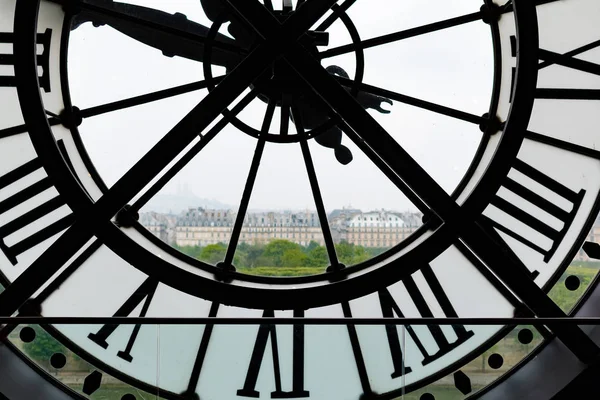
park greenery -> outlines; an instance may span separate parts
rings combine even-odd
[[[328,253],[326,248],[313,241],[306,246],[280,239],[275,239],[264,245],[243,243],[238,245],[232,262],[238,271],[253,275],[274,276],[302,276],[323,273],[326,267],[330,265]],[[372,258],[389,249],[387,248],[370,248],[356,245],[344,241],[335,244],[336,255],[341,263],[347,266],[355,265]],[[191,257],[210,264],[215,265],[224,260],[227,250],[227,243],[218,243],[202,247],[198,246],[173,246],[178,250]]]

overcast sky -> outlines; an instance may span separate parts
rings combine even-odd
[[[487,112],[492,84],[492,45],[488,26],[478,21],[457,27],[366,50],[365,83],[377,86],[479,115]],[[178,57],[171,58],[106,26],[97,29],[87,22],[72,33],[69,52],[69,77],[73,101],[80,109],[203,79],[202,64]],[[111,185],[141,157],[207,94],[204,90],[88,119],[79,128],[90,156],[107,184]],[[450,193],[466,172],[482,135],[477,126],[395,102],[386,116],[370,110],[379,123]],[[385,208],[403,211],[416,209],[347,137],[342,143],[351,149],[354,159],[347,167],[338,163],[332,151],[311,141],[310,146],[327,210],[348,205],[363,209]],[[163,189],[163,193],[175,193],[185,185],[199,197],[213,199],[237,207],[239,203],[256,143],[255,139],[229,125],[182,171]],[[350,9],[349,14],[363,39],[369,38],[477,11],[481,4],[481,0],[358,0]],[[268,143],[265,150],[249,208],[315,208],[299,145]],[[191,20],[210,26],[198,0],[131,0],[130,3],[184,14]],[[239,117],[250,125],[259,129],[266,107],[260,100],[255,100]],[[337,21],[330,29],[330,47],[350,43],[350,37],[342,23]],[[323,66],[338,65],[354,77],[354,54],[323,60]],[[276,132],[279,118],[277,112],[271,132]],[[214,67],[214,75],[223,74],[223,69]]]

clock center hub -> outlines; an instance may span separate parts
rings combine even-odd
[[[258,98],[266,103],[273,102],[280,107],[284,102],[298,99],[305,96],[310,89],[296,72],[292,66],[283,58],[278,58],[270,67],[265,70],[250,87],[258,90]],[[307,50],[318,59],[319,52],[315,38],[319,33],[317,32],[307,32],[300,41]],[[323,32],[323,38],[328,39],[328,35]],[[325,45],[329,40],[324,40]]]

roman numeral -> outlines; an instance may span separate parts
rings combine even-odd
[[[124,317],[129,316],[140,303],[144,302],[139,317],[145,317],[158,286],[158,281],[148,277],[139,287],[125,302],[115,313],[113,317]],[[109,344],[106,341],[114,332],[119,326],[118,324],[106,324],[96,333],[89,333],[88,338],[106,350]],[[117,352],[117,356],[129,362],[133,360],[131,353],[141,327],[141,324],[136,324],[131,334],[127,344],[125,350]]]
[[[583,189],[578,192],[572,190],[540,171],[517,158],[511,169],[519,172],[555,194],[568,201],[571,208],[566,210],[556,205],[554,201],[535,192],[523,184],[507,176],[502,186],[522,199],[562,222],[562,228],[557,229],[549,225],[548,221],[542,220],[496,194],[490,204],[517,220],[518,223],[503,222],[484,215],[483,218],[489,222],[493,227],[527,246],[542,255],[545,263],[551,259],[572,223],[583,200],[585,193]],[[523,231],[523,226],[529,227],[551,241],[550,246],[535,242],[523,236],[519,231]]]
[[[271,398],[304,398],[309,397],[309,392],[304,389],[304,325],[299,324],[293,326],[293,364],[292,391],[283,391],[282,388],[276,325],[270,324],[262,324],[259,328],[243,388],[237,391],[238,396],[258,398],[260,394],[255,388],[269,337],[271,340],[271,347],[273,359],[273,366],[275,385],[275,390],[271,394]],[[262,317],[274,317],[274,312],[271,310],[265,310]],[[304,311],[294,311],[294,317],[300,318],[304,316]]]
[[[599,64],[575,58],[574,56],[587,52],[600,46],[600,40],[598,40],[583,46],[562,54],[539,48],[538,53],[541,62],[538,65],[538,69],[543,69],[552,65],[557,65],[590,74],[600,76],[600,66]],[[536,88],[536,98],[541,99],[583,100],[600,100],[600,90],[596,89],[564,88]],[[513,57],[516,57],[516,37],[511,35],[511,52]],[[513,80],[515,70],[513,67]]]
[[[423,344],[423,339],[417,335],[412,326],[406,324],[405,328],[414,343],[423,357],[422,365],[424,366],[436,360],[455,349],[475,334],[471,331],[466,329],[464,325],[453,325],[452,328],[456,336],[455,341],[450,341],[440,326],[433,324],[427,326],[428,333],[437,346],[437,351],[430,353]],[[386,332],[394,369],[391,375],[392,378],[397,378],[412,372],[411,366],[405,365],[400,343],[397,325],[386,325]],[[458,317],[455,310],[430,266],[427,265],[420,269],[445,317]],[[407,291],[422,318],[434,317],[430,307],[412,276],[409,276],[402,281]],[[405,315],[388,290],[384,289],[378,293],[383,317],[391,318],[395,315],[401,319]]]
[[[46,93],[51,92],[49,68],[49,59],[52,30],[47,28],[44,33],[38,33],[36,38],[38,46],[41,45],[42,49],[41,53],[37,55],[37,61],[38,69],[41,68],[41,75],[38,76],[40,86],[43,88]],[[16,79],[14,75],[0,75],[0,87],[16,87]],[[14,46],[14,33],[0,32],[0,44],[9,44]],[[0,53],[0,65],[14,66],[14,55],[10,54]]]
[[[13,265],[17,265],[17,256],[46,240],[70,226],[75,218],[72,213],[55,221],[16,243],[10,246],[6,244],[7,237],[48,215],[52,212],[65,205],[65,201],[58,195],[0,226],[0,249]],[[16,207],[40,194],[53,186],[49,177],[45,177],[10,196],[0,202],[0,215]],[[41,162],[36,158],[9,172],[0,178],[0,191],[24,179],[33,173],[42,168]]]

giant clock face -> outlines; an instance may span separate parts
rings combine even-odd
[[[329,326],[304,324],[301,318],[462,317],[565,316],[545,293],[572,260],[597,214],[600,189],[600,158],[595,137],[600,66],[594,62],[600,7],[595,0],[546,1],[467,1],[441,18],[421,1],[407,11],[394,1],[354,1],[314,0],[300,1],[196,0],[197,18],[177,13],[177,4],[130,4],[91,0],[81,2],[0,0],[0,271],[7,288],[0,296],[0,316],[39,313],[43,316],[252,317],[295,317],[296,325],[131,326],[55,326],[54,334],[89,360],[144,389],[158,387],[165,398],[232,399],[244,397],[338,399],[391,398],[422,385],[487,348],[500,328],[470,325],[436,326]],[[313,276],[290,278],[253,277],[235,271],[234,254],[259,168],[278,168],[274,164],[260,165],[263,151],[295,147],[322,227],[330,267]],[[220,135],[252,145],[237,215],[225,259],[214,265],[193,260],[155,239],[136,220],[136,213],[190,162],[207,151]],[[378,258],[349,267],[340,262],[328,227],[322,192],[343,189],[348,181],[322,183],[313,155],[324,151],[341,174],[367,163],[405,200],[424,215],[424,226]],[[134,43],[170,61],[196,64],[199,81],[170,88],[148,81],[148,90],[126,99],[114,99],[112,62],[106,54],[95,71],[71,70],[71,64],[84,65],[71,50],[79,30],[97,30],[94,38]],[[415,62],[445,64],[445,55],[408,58],[398,43],[437,34],[416,47],[426,53],[426,44],[461,49],[452,31],[477,24],[492,70],[482,91],[464,87],[487,100],[456,104],[434,77],[417,85],[392,71]],[[183,113],[154,140],[147,137],[142,125],[105,126],[114,151],[97,151],[101,139],[84,137],[104,127],[92,119],[199,90],[204,90]],[[599,349],[577,326],[548,327],[579,359],[588,360]],[[405,130],[418,128],[434,120],[436,128],[423,152],[411,148]],[[462,129],[475,137],[448,157],[438,157],[453,140],[444,137]],[[128,157],[128,166],[110,177],[101,166],[103,157]],[[450,81],[454,70],[472,68],[465,50],[453,65],[449,60],[445,75]],[[107,92],[105,104],[77,106],[102,88]],[[130,149],[118,137],[134,138],[144,150]],[[454,168],[459,172],[445,182],[441,171]],[[422,116],[404,125],[411,111]],[[415,19],[400,18],[405,11]]]

